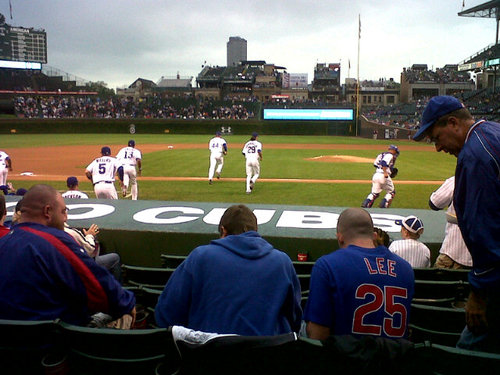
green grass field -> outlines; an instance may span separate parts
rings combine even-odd
[[[309,158],[324,155],[350,155],[374,159],[378,153],[384,151],[391,142],[350,137],[316,136],[270,136],[262,135],[258,138],[263,144],[264,159],[261,165],[261,178],[279,179],[366,180],[366,183],[328,183],[272,182],[258,181],[253,193],[246,196],[244,182],[224,180],[224,177],[245,178],[244,159],[239,148],[231,145],[242,144],[248,140],[248,136],[225,136],[230,151],[226,158],[221,180],[209,186],[207,181],[139,181],[139,199],[179,201],[224,202],[348,207],[359,206],[371,189],[370,181],[374,170],[370,163],[328,163],[305,160]],[[392,141],[403,149],[396,165],[399,169],[399,176],[394,180],[397,193],[392,208],[428,208],[429,194],[436,189],[443,180],[454,174],[456,157],[436,152],[430,147],[428,151],[404,150],[405,146],[416,146],[415,141]],[[143,157],[143,176],[190,177],[207,178],[209,150],[201,149],[174,149],[147,153]],[[96,151],[103,145],[111,145],[114,155],[119,148],[125,145],[132,136],[125,134],[93,134],[79,135],[55,134],[33,135],[12,134],[2,136],[0,147],[8,153],[9,149],[23,147],[70,145],[96,145]],[[153,144],[208,143],[211,135],[142,135],[134,134],[138,149],[144,144]],[[342,145],[378,145],[377,150],[333,149],[266,149],[266,144],[286,144],[303,144]],[[425,181],[436,181],[436,184],[398,184],[398,180]],[[45,181],[12,181],[16,187],[28,187],[32,184]],[[81,190],[92,191],[91,183],[81,180]],[[64,182],[49,183],[62,191],[66,188]],[[82,160],[80,167],[84,169],[91,160]]]

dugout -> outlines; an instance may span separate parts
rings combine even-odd
[[[161,266],[161,254],[186,255],[195,247],[206,244],[211,240],[218,238],[218,224],[225,209],[232,205],[231,203],[206,203],[194,202],[107,200],[90,199],[86,200],[67,199],[68,215],[68,222],[71,226],[87,228],[95,222],[101,229],[98,239],[104,252],[116,252],[120,254],[123,263],[141,266]],[[277,248],[287,253],[292,260],[297,260],[297,252],[308,252],[310,261],[316,261],[320,256],[337,249],[336,232],[337,219],[344,207],[334,207],[276,205],[254,204],[249,206],[258,218],[260,234]],[[393,222],[413,213],[423,220],[425,229],[421,239],[431,249],[433,262],[436,257],[444,236],[446,221],[445,213],[428,210],[404,209],[385,209],[373,208],[369,210],[375,225],[388,232],[392,240],[400,239],[400,227]],[[8,221],[11,217],[18,197],[7,195]]]

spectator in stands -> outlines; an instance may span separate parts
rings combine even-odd
[[[80,191],[79,190],[79,182],[76,176],[71,176],[67,178],[67,186],[69,190],[62,194],[63,199],[64,198],[83,199],[88,199],[88,195],[87,194]]]
[[[59,318],[71,324],[84,325],[89,322],[91,314],[97,312],[107,313],[115,319],[130,314],[132,322],[135,316],[135,299],[133,293],[122,288],[109,272],[97,265],[75,241],[63,231],[67,216],[67,210],[63,198],[53,187],[46,185],[34,185],[23,198],[20,223],[15,226],[10,234],[0,240],[0,318],[18,320],[51,320]]]
[[[376,235],[374,242],[375,247],[380,246],[390,247],[389,246],[390,242],[390,238],[387,232],[383,230],[380,228],[374,227],[374,231]]]
[[[463,348],[496,352],[500,352],[500,232],[499,228],[500,218],[500,124],[481,120],[476,122],[470,113],[458,99],[450,96],[436,96],[431,99],[424,110],[421,127],[414,137],[415,141],[426,137],[435,143],[436,150],[449,153],[458,157],[455,175],[455,186],[453,204],[456,211],[459,228],[473,259],[473,268],[469,276],[471,290],[466,305],[466,320],[467,324],[457,345]]]
[[[455,181],[455,177],[451,176],[438,189],[431,194],[429,201],[430,208],[437,211],[447,207],[446,217],[447,223],[445,229],[445,237],[439,250],[439,254],[433,267],[440,268],[461,269],[468,268],[470,269],[472,265],[472,259],[470,254],[464,241],[458,225],[456,214],[453,205],[453,196]]]
[[[4,224],[6,217],[7,211],[6,207],[5,196],[2,194],[0,194],[0,238],[6,235],[10,230],[10,228],[6,227]]]
[[[110,271],[117,280],[121,283],[121,267],[119,254],[115,253],[111,253],[100,255],[100,245],[96,238],[100,230],[96,224],[92,224],[88,229],[79,230],[78,228],[72,227],[65,223],[64,231],[72,236],[75,240],[87,253],[90,257],[95,259],[96,263]]]
[[[391,338],[401,338],[407,335],[408,315],[414,292],[414,273],[409,263],[391,252],[384,246],[375,247],[374,242],[375,236],[373,224],[370,214],[362,208],[350,208],[343,211],[338,219],[337,230],[337,238],[340,249],[318,259],[313,268],[311,276],[310,292],[303,319],[307,322],[306,331],[310,338],[324,340],[330,335],[354,335],[359,336],[370,335]],[[359,308],[375,302],[379,308],[369,309]]]
[[[419,241],[419,239],[424,230],[423,222],[417,217],[413,215],[409,215],[402,220],[395,220],[396,225],[401,225],[401,240],[393,241],[389,247],[389,250],[401,257],[410,263],[413,268],[426,268],[430,267],[430,256],[431,254],[429,248],[423,243]]]
[[[302,312],[300,302],[300,285],[290,258],[284,253],[275,249],[257,233],[257,219],[251,210],[243,205],[234,205],[227,209],[220,220],[219,227],[220,239],[214,240],[208,245],[197,247],[175,271],[162,292],[155,310],[156,320],[160,327],[179,325],[196,330],[222,334],[259,335],[275,335],[299,331]]]

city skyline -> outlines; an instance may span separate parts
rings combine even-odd
[[[341,63],[341,83],[348,77],[356,78],[359,14],[361,19],[360,80],[394,79],[398,83],[402,69],[415,64],[427,64],[429,68],[442,67],[446,64],[457,64],[495,41],[495,19],[457,17],[465,1],[465,9],[486,2],[482,0],[448,0],[443,2],[402,0],[396,3],[373,0],[318,2],[295,0],[279,4],[271,4],[262,0],[252,0],[244,6],[217,0],[198,1],[190,0],[180,3],[169,0],[161,2],[146,0],[140,3],[128,0],[114,2],[51,0],[37,3],[36,7],[16,0],[12,0],[12,20],[8,0],[0,0],[0,13],[4,14],[8,23],[14,26],[42,28],[47,32],[48,50],[48,65],[90,81],[104,81],[111,88],[128,86],[139,77],[157,82],[163,77],[188,76],[196,77],[204,65],[226,66],[226,44],[230,36],[239,36],[248,41],[248,60],[264,60],[268,63],[286,67],[288,73],[307,73],[311,82],[316,63]]]

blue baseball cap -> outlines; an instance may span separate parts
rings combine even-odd
[[[135,147],[135,141],[132,139],[128,141],[128,146],[131,147]]]
[[[217,136],[221,136],[221,132],[220,131],[216,131],[215,135]]]
[[[406,217],[402,220],[395,220],[395,223],[402,226],[409,231],[413,233],[417,233],[421,234],[424,230],[423,223],[419,218],[413,215],[411,215]]]
[[[257,132],[253,132],[252,135],[252,137],[256,138],[257,136],[258,138],[258,133]]]
[[[101,154],[104,155],[110,155],[111,153],[111,149],[107,146],[105,146],[101,148]]]
[[[458,99],[452,96],[436,96],[431,98],[424,110],[423,114],[420,128],[413,137],[414,140],[418,141],[424,138],[427,132],[434,124],[438,119],[454,111],[465,107]]]
[[[70,187],[78,185],[78,181],[77,177],[73,176],[71,176],[67,178],[67,187]]]

